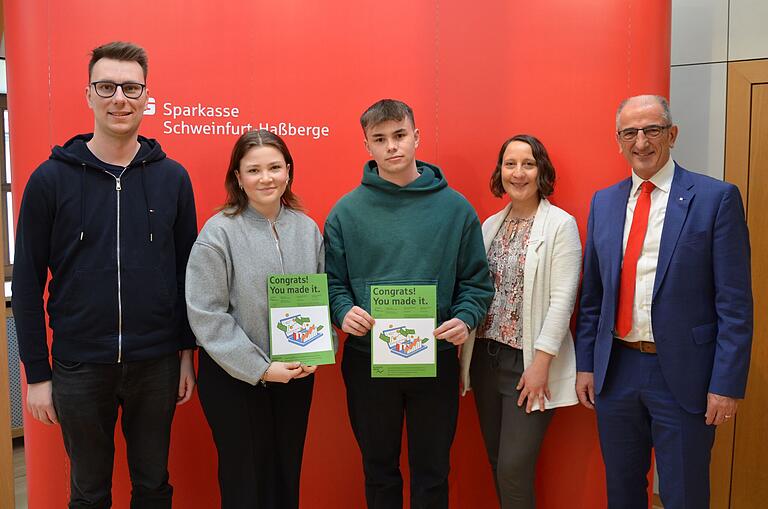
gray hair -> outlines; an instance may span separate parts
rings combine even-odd
[[[652,102],[661,106],[662,110],[662,116],[667,125],[672,125],[673,123],[669,102],[665,97],[658,95],[639,95],[624,99],[619,106],[616,113],[616,128],[618,132],[620,127],[619,122],[619,118],[621,113],[627,104],[631,101],[636,100],[640,102]]]

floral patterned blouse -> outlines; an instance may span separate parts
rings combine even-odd
[[[493,241],[488,254],[489,269],[493,278],[496,291],[485,320],[478,329],[476,337],[494,340],[522,350],[523,316],[522,318],[523,302],[524,269],[527,249],[534,218],[517,218],[508,214]]]

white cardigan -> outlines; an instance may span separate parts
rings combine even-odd
[[[525,259],[523,293],[523,356],[525,369],[531,365],[536,349],[555,355],[550,365],[548,385],[552,398],[544,403],[547,409],[577,404],[578,400],[575,390],[575,354],[572,336],[569,327],[578,288],[582,253],[578,229],[574,217],[542,198],[539,205],[532,227]],[[483,223],[482,230],[486,252],[490,249],[494,238],[504,222],[511,205],[507,205],[504,209],[490,217]],[[474,330],[463,346],[461,354],[461,375],[464,388],[463,393],[471,389],[469,371],[475,337]],[[533,410],[538,409],[538,402],[534,402]]]

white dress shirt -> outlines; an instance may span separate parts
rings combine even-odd
[[[647,230],[637,264],[636,275],[636,283],[633,307],[632,327],[629,333],[623,339],[630,342],[641,341],[654,341],[651,320],[651,305],[662,232],[671,185],[674,174],[674,161],[670,157],[663,167],[653,176],[649,180],[656,186],[651,195],[651,200]],[[632,223],[635,208],[640,192],[640,186],[644,181],[632,170],[632,186],[626,209],[622,254],[625,251]]]

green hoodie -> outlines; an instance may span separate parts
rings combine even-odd
[[[370,313],[370,286],[378,284],[437,284],[438,324],[455,316],[474,329],[485,315],[494,293],[481,233],[481,226],[475,211],[465,198],[449,188],[440,168],[417,160],[420,177],[403,187],[380,178],[375,161],[369,161],[365,166],[361,185],[340,199],[329,214],[324,231],[331,314],[333,322],[339,327],[351,306],[357,305]],[[346,341],[360,351],[370,352],[370,333],[360,337],[352,335]],[[451,343],[440,341],[439,350],[451,348]]]

